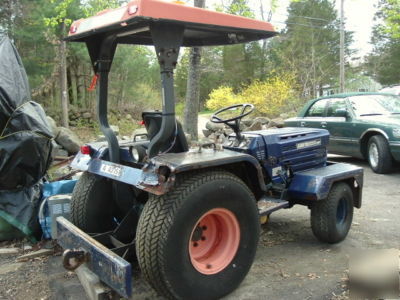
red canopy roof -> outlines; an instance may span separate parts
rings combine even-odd
[[[109,33],[116,34],[121,38],[117,41],[121,43],[144,44],[152,44],[151,36],[149,30],[150,23],[159,22],[164,22],[182,24],[185,28],[183,46],[208,45],[220,45],[252,41],[270,37],[276,34],[273,26],[269,23],[239,16],[212,11],[163,0],[133,0],[123,7],[103,11],[92,17],[75,21],[72,25],[67,40],[76,41],[85,41],[94,36],[103,35]]]

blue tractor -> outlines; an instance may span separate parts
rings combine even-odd
[[[311,211],[311,228],[316,238],[326,243],[338,243],[346,237],[351,226],[354,207],[360,208],[363,182],[363,169],[351,165],[327,162],[327,147],[330,135],[326,130],[305,128],[289,128],[242,132],[240,128],[240,120],[255,109],[251,104],[234,105],[218,111],[211,118],[211,122],[227,124],[234,130],[220,149],[212,143],[190,150],[182,128],[175,117],[174,104],[173,71],[177,64],[179,51],[182,46],[224,45],[248,42],[271,37],[276,34],[269,23],[159,0],[135,0],[120,8],[103,12],[93,17],[72,23],[68,40],[86,43],[98,82],[97,91],[98,115],[101,129],[107,140],[106,144],[84,145],[71,166],[84,172],[73,192],[71,221],[58,217],[59,242],[64,247],[63,263],[67,269],[74,270],[84,263],[106,284],[121,296],[128,297],[132,294],[132,263],[138,263],[144,277],[161,296],[173,299],[217,299],[231,292],[240,284],[248,272],[254,259],[259,239],[260,219],[279,209],[290,208],[297,204],[308,206]],[[107,92],[108,76],[116,47],[120,43],[154,45],[160,66],[163,107],[162,111],[143,112],[142,117],[148,133],[130,143],[120,144],[107,122]]]

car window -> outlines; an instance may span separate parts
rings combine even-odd
[[[310,107],[305,116],[308,117],[320,117],[324,116],[324,113],[327,101],[325,98],[324,100],[320,100],[316,102]]]
[[[379,115],[396,114],[400,114],[400,97],[393,95],[364,95],[360,96],[356,96],[349,98],[350,104],[357,116]]]
[[[337,115],[335,114],[338,109],[341,109],[346,110],[347,108],[345,99],[330,99],[328,105],[326,117],[334,117]]]

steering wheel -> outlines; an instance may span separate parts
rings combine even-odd
[[[248,115],[254,111],[254,105],[250,104],[238,104],[230,106],[221,109],[216,112],[211,116],[210,121],[214,123],[225,123],[228,125],[229,122],[235,121],[239,120]],[[243,107],[241,114],[232,118],[228,119],[221,119],[218,115],[225,111],[237,108],[239,107]],[[251,109],[247,112],[245,112],[247,108]]]
[[[239,141],[243,138],[242,137],[240,133],[240,120],[254,111],[254,105],[250,104],[238,104],[230,106],[221,109],[216,112],[211,116],[210,121],[214,123],[224,123],[230,127],[232,128],[236,135],[236,137]],[[218,116],[220,114],[225,111],[235,109],[235,108],[243,107],[241,112],[240,115],[227,119],[223,119]],[[246,111],[247,108],[250,108],[247,112]]]

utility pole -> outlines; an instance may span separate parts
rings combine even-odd
[[[341,10],[340,15],[341,13],[340,22],[340,81],[340,93],[343,93],[345,89],[345,69],[344,54],[345,42],[344,21],[344,0],[341,0]]]

